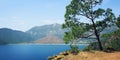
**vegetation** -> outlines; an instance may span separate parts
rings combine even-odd
[[[65,23],[63,25],[63,29],[67,29],[66,30],[63,40],[64,38],[65,43],[68,43],[72,45],[77,44],[77,42],[78,42],[80,38],[85,38],[83,37],[87,38],[93,35],[97,36],[96,37],[97,42],[90,44],[90,46],[94,45],[100,49],[98,50],[103,50],[102,41],[101,43],[100,36],[100,32],[101,32],[107,27],[111,26],[112,25],[116,25],[114,24],[116,19],[116,18],[114,14],[113,12],[112,14],[112,9],[108,8],[106,10],[101,8],[97,8],[96,6],[101,4],[102,2],[102,0],[72,0],[70,4],[67,6],[66,7],[65,19]],[[86,33],[87,31],[91,31],[94,33],[90,35],[84,35],[85,31]],[[82,20],[86,21],[84,20],[90,21],[90,23],[82,22]],[[92,48],[95,49],[95,48],[96,47]]]
[[[71,48],[70,52],[74,54],[74,55],[78,54],[79,50],[77,46],[76,45],[72,45],[70,46]]]
[[[120,15],[117,19],[116,24],[118,28],[119,26],[119,29],[118,30],[108,34],[103,34],[102,36],[103,40],[103,44],[105,49],[110,48],[114,50],[120,50]]]
[[[88,51],[95,50],[99,50],[99,47],[97,42],[93,42],[95,43],[92,43],[83,49],[83,51]]]
[[[117,17],[117,22],[116,23],[117,27],[119,27],[120,29],[120,14],[118,18]]]
[[[118,50],[116,51],[120,50],[120,15],[117,19],[116,24],[119,28],[119,29],[113,32],[104,34],[101,35],[101,39],[104,50],[105,51],[109,51],[107,50],[111,51],[115,50],[114,51]],[[99,49],[97,44],[99,43],[95,42],[93,43],[92,43],[87,47],[84,49],[84,51],[97,50]]]
[[[111,33],[105,34],[104,33],[101,37],[102,39],[102,43],[104,50],[105,51],[114,51],[118,50],[116,51],[120,50],[120,36],[119,38],[120,34],[120,30],[118,30]],[[99,47],[97,42],[93,42],[95,43],[92,43],[83,50],[85,51],[98,50],[99,50]]]

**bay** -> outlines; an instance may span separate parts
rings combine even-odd
[[[48,57],[51,56],[59,54],[61,52],[63,52],[70,49],[70,46],[68,45],[61,44],[57,45],[57,44],[52,45],[50,44],[44,45],[46,44],[12,44],[10,45],[0,45],[0,60],[47,60]],[[83,44],[81,45],[79,45],[79,49],[82,49],[87,45]]]

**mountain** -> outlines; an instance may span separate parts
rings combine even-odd
[[[55,43],[59,44],[57,43],[63,43],[63,40],[62,39],[64,35],[64,30],[62,29],[60,24],[49,24],[51,25],[36,26],[25,32],[14,30],[6,28],[1,28],[0,31],[0,44],[7,44],[22,43],[34,43],[49,44],[57,44]],[[102,34],[109,33],[117,30],[118,28],[115,26],[111,26],[113,27],[108,27],[104,29],[101,33]],[[89,39],[80,39],[82,40],[78,42],[82,42],[91,41]],[[89,34],[91,33],[86,33]]]
[[[47,36],[41,39],[36,40],[34,43],[43,44],[59,44],[63,43],[63,40],[62,40],[56,36],[50,35],[51,36]]]
[[[105,34],[113,32],[119,29],[117,26],[109,26],[111,27],[106,27],[101,33],[101,34]]]
[[[31,30],[26,31],[26,33],[28,33],[32,35],[35,39],[36,40],[43,38],[49,35],[49,36],[52,35],[56,36],[61,39],[62,39],[63,35],[64,35],[64,31],[61,26],[60,24],[51,24],[49,25],[37,26],[30,29]]]
[[[64,34],[64,31],[62,29],[60,24],[51,24],[49,25],[37,26],[32,28],[29,30],[25,32],[14,30],[7,28],[1,28],[0,31],[0,44],[8,44],[23,43],[43,43],[52,44],[50,43],[54,44],[59,43],[63,43],[62,38]]]
[[[33,37],[29,34],[24,32],[14,30],[6,28],[1,28],[0,31],[0,44],[11,44],[18,43],[29,42],[33,41]]]

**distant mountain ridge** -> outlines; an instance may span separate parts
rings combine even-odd
[[[7,28],[0,28],[0,44],[7,44],[22,43],[33,43],[48,44],[55,44],[53,43],[57,44],[55,43],[60,44],[58,43],[63,43],[63,39],[62,41],[64,34],[64,30],[63,30],[61,25],[59,24],[49,24],[51,25],[36,26],[25,32],[14,30]],[[114,27],[109,27],[103,30],[105,31],[101,32],[101,34],[108,33],[112,32],[118,29],[117,27],[113,26]],[[85,41],[80,41],[83,42]]]
[[[0,44],[12,44],[17,43],[30,42],[34,39],[33,38],[30,34],[23,32],[19,31],[6,28],[1,28],[0,31]]]
[[[63,34],[64,36],[64,31],[62,29],[60,24],[51,24],[49,25],[37,26],[32,28],[29,30],[25,32],[14,30],[7,28],[1,28],[0,31],[0,44],[9,44],[24,43],[36,43],[34,42],[38,43],[36,42],[41,43],[43,42],[43,43],[48,42],[45,44],[49,43],[47,44],[52,43],[52,44],[55,43],[59,43],[64,42],[62,40]],[[40,41],[41,39],[41,42]]]
[[[34,35],[35,40],[43,38],[49,35],[49,36],[52,35],[53,35],[61,39],[62,39],[64,34],[64,30],[62,28],[60,24],[49,24],[51,25],[38,26],[34,27],[27,31],[25,32],[31,34],[33,37]]]

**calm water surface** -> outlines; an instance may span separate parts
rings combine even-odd
[[[37,45],[33,44],[29,45],[19,44],[15,44],[17,45],[0,45],[0,60],[47,60],[47,57],[50,56],[56,55],[59,54],[59,53],[64,51],[70,49],[69,45]],[[79,48],[82,49],[87,45],[80,45]]]

